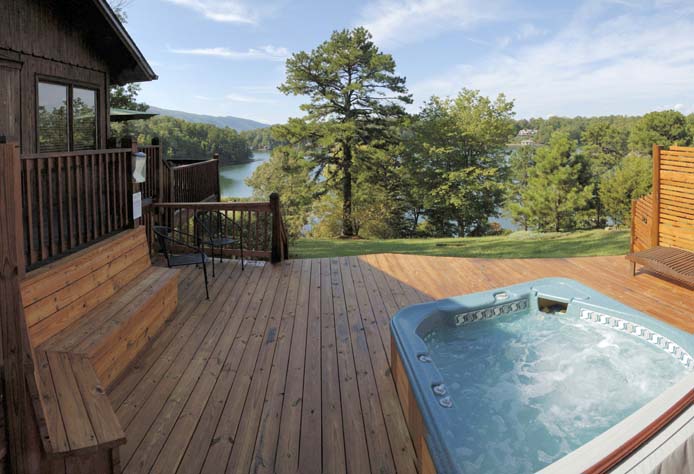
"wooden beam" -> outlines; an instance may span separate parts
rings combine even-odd
[[[33,378],[33,366],[20,290],[20,280],[24,273],[23,248],[23,231],[21,219],[21,195],[19,145],[13,143],[7,144],[1,143],[0,148],[0,302],[0,324],[3,365],[6,423],[9,445],[9,456],[12,473],[23,473],[31,471],[32,460],[41,455],[29,444],[35,430],[35,420],[29,409],[30,400],[26,382],[29,377]]]
[[[659,246],[660,199],[660,166],[661,146],[654,144],[653,147],[653,178],[652,182],[653,192],[652,191],[653,200],[651,230],[651,246]]]

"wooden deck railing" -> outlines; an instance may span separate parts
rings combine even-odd
[[[22,155],[20,161],[24,234],[24,254],[26,266],[30,269],[119,230],[132,226],[132,165],[131,148]]]
[[[219,228],[225,237],[238,238],[242,232],[244,247],[244,256],[277,262],[288,258],[288,246],[287,235],[279,208],[279,197],[274,193],[268,202],[200,202],[178,203],[155,203],[147,211],[151,214],[144,219],[148,226],[160,225],[175,229],[191,236],[198,235],[193,217],[199,212],[216,212],[219,216]],[[240,252],[238,248],[229,248],[224,250],[225,257],[238,256]],[[194,237],[191,237],[188,243],[195,245]]]
[[[156,199],[167,196],[168,188],[164,185],[169,181],[165,179],[169,173],[169,169],[165,165],[161,155],[161,147],[158,139],[154,138],[151,145],[145,145],[137,144],[138,151],[145,153],[147,157],[146,166],[146,180],[142,185],[141,189],[143,194],[143,198],[147,198]]]
[[[170,191],[168,196],[169,202],[199,202],[209,200],[217,200],[220,196],[219,173],[219,160],[215,158],[203,162],[172,167],[169,170],[169,180]]]

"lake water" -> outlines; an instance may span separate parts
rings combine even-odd
[[[233,197],[240,198],[251,197],[253,192],[252,188],[246,185],[244,180],[252,175],[255,169],[270,158],[270,152],[264,151],[259,151],[254,153],[252,162],[242,164],[222,166],[220,170],[220,184],[222,197]],[[510,219],[505,216],[500,218],[491,218],[490,222],[497,222],[501,224],[503,228],[513,230],[519,230],[519,227]]]
[[[252,175],[255,169],[270,158],[270,152],[254,152],[253,161],[248,163],[233,165],[228,165],[220,167],[220,185],[222,197],[234,197],[243,198],[252,196],[253,189],[245,184],[244,180]]]

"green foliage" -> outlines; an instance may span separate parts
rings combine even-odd
[[[632,200],[637,199],[650,192],[652,181],[652,160],[648,157],[635,154],[630,154],[613,170],[606,174],[602,180],[600,190],[600,198],[607,214],[618,225],[623,225],[629,223]]]
[[[139,120],[112,124],[112,136],[133,135],[139,143],[150,143],[152,138],[159,137],[164,148],[163,153],[167,159],[175,158],[182,159],[209,159],[217,152],[220,156],[220,161],[224,164],[242,163],[249,161],[252,157],[252,153],[245,140],[234,130],[230,128],[220,128],[209,124],[193,123],[182,120],[164,116],[160,116],[147,120]]]
[[[406,138],[405,152],[402,159],[406,182],[417,190],[409,193],[413,212],[419,209],[425,210],[429,231],[436,235],[449,235],[456,233],[461,236],[472,234],[480,235],[485,232],[489,216],[496,216],[504,198],[505,176],[505,145],[513,132],[513,101],[508,101],[502,93],[494,100],[480,95],[479,91],[465,89],[454,99],[443,99],[434,97],[426,104],[413,124],[411,132]]]
[[[657,144],[661,146],[678,145],[685,146],[692,142],[692,136],[689,129],[687,121],[684,115],[679,112],[672,110],[653,112],[644,115],[633,127],[629,140],[629,147],[631,151],[645,155],[650,155],[652,150],[652,145]]]
[[[582,157],[576,153],[576,142],[570,138],[567,133],[559,131],[553,134],[550,140],[549,146],[541,148],[536,152],[535,165],[529,176],[527,187],[521,193],[523,200],[526,204],[530,223],[535,227],[543,231],[552,230],[557,231],[574,229],[577,222],[577,213],[586,210],[593,194],[593,184],[585,185],[581,183],[585,168],[585,164]]]
[[[286,94],[307,96],[310,100],[300,107],[306,114],[302,119],[292,119],[275,136],[284,137],[286,141],[301,149],[320,173],[326,172],[326,186],[335,191],[339,182],[342,199],[342,233],[346,236],[354,236],[356,232],[353,214],[353,166],[358,160],[367,158],[372,154],[360,148],[386,148],[393,143],[394,131],[405,115],[403,105],[412,101],[405,86],[405,79],[395,74],[395,63],[392,56],[380,52],[371,39],[371,33],[360,27],[352,30],[334,31],[329,40],[310,52],[295,53],[286,62],[286,81],[278,88]]]
[[[526,146],[515,149],[509,158],[509,167],[508,200],[506,206],[514,222],[521,226],[524,230],[528,231],[530,224],[530,213],[523,200],[523,191],[527,188],[531,170],[535,165],[535,148],[530,146]]]
[[[286,144],[285,142],[278,140],[273,137],[273,129],[275,126],[260,128],[251,130],[241,131],[240,134],[246,141],[252,150],[259,151],[264,151],[268,150],[270,151],[279,146]]]
[[[131,83],[123,86],[112,85],[110,89],[110,107],[146,112],[150,107],[146,104],[137,102],[137,97],[141,90],[140,84],[135,83]]]
[[[295,238],[300,234],[304,226],[308,223],[315,197],[321,185],[310,179],[311,163],[303,157],[297,149],[286,146],[273,150],[271,158],[256,169],[252,176],[246,179],[246,184],[254,188],[254,197],[260,200],[267,200],[270,194],[277,192],[280,197],[283,219],[287,227],[290,237]]]

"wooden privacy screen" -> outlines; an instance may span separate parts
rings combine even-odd
[[[631,246],[631,253],[638,252],[654,247],[652,240],[651,230],[653,219],[653,213],[652,193],[632,202],[632,223]]]
[[[22,201],[24,230],[24,252],[26,267],[30,269],[103,237],[115,231],[129,227],[132,219],[131,213],[132,163],[130,149],[112,149],[83,152],[49,153],[21,156]]]
[[[694,148],[672,146],[667,150],[654,151],[654,168],[656,172],[654,178],[654,216],[658,225],[658,238],[657,245],[694,251]]]

